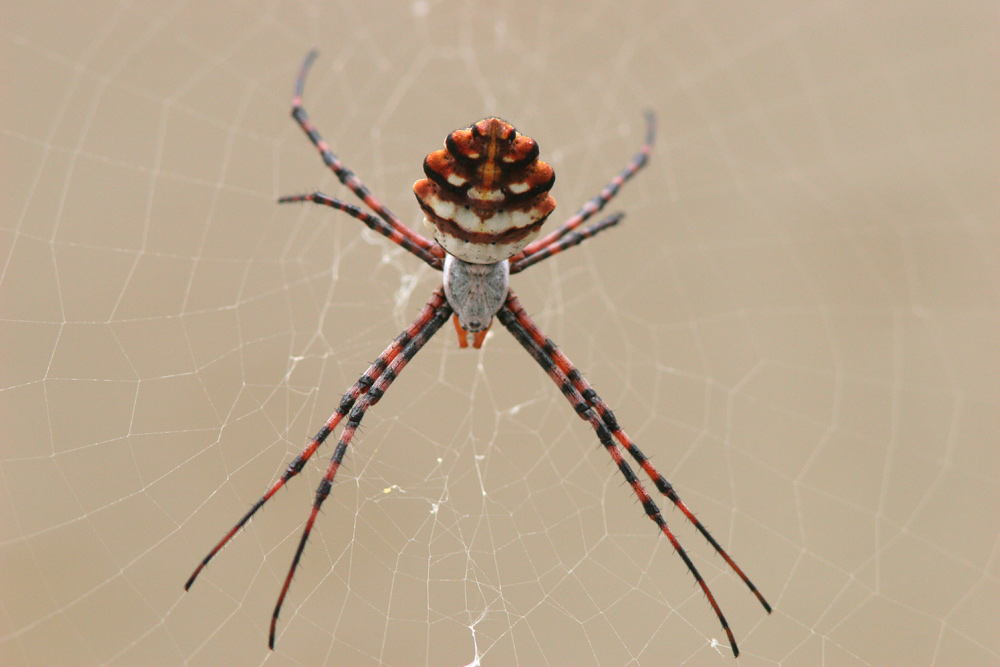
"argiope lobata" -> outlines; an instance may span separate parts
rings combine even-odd
[[[444,149],[428,154],[423,166],[426,177],[414,183],[414,191],[436,243],[405,227],[330,150],[309,119],[302,104],[304,81],[317,52],[312,50],[304,60],[297,78],[291,113],[337,178],[375,214],[319,192],[279,198],[280,203],[308,201],[336,208],[356,218],[444,274],[443,284],[437,288],[414,322],[393,341],[342,398],[338,408],[282,475],[203,559],[184,586],[188,590],[204,567],[278,490],[299,472],[345,416],[347,421],[321,483],[275,607],[270,624],[269,645],[273,650],[278,616],[318,514],[351,441],[367,410],[377,403],[397,376],[449,317],[453,317],[461,348],[468,347],[467,333],[473,333],[473,348],[480,348],[495,315],[557,385],[579,416],[589,423],[641,503],[646,514],[665,535],[707,597],[726,634],[735,656],[740,654],[731,629],[705,580],[667,525],[659,509],[621,453],[623,447],[662,493],[683,513],[755,595],[768,613],[772,610],[762,595],[618,424],[612,412],[558,347],[534,324],[509,286],[509,276],[575,245],[616,224],[624,214],[617,213],[580,230],[580,226],[606,206],[625,182],[646,165],[654,143],[655,117],[647,113],[647,134],[643,146],[621,173],[558,228],[539,240],[540,228],[556,205],[549,192],[554,182],[553,168],[538,159],[538,144],[499,118],[487,118],[447,136]]]

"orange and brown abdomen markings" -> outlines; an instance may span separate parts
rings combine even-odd
[[[555,207],[555,201],[548,193],[554,182],[554,172],[548,164],[538,159],[538,147],[532,138],[517,133],[511,125],[497,118],[489,118],[477,122],[469,128],[452,132],[445,141],[445,148],[429,154],[424,162],[425,178],[414,183],[414,192],[437,241],[451,254],[467,262],[482,264],[494,263],[513,256],[539,235],[542,224]]]

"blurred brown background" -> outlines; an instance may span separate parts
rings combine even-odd
[[[1000,253],[998,27],[995,3],[855,2],[725,3],[173,3],[136,1],[86,3],[3,2],[0,185],[0,663],[7,665],[574,665],[735,664],[711,609],[667,541],[656,532],[596,439],[534,362],[500,326],[480,352],[458,350],[450,325],[423,350],[363,424],[322,514],[281,616],[276,653],[266,649],[268,619],[332,446],[328,446],[207,569],[188,594],[181,587],[196,563],[282,470],[335,407],[342,393],[417,312],[440,276],[341,213],[275,204],[277,195],[319,189],[350,199],[288,115],[295,72],[309,47],[322,50],[305,91],[309,113],[334,149],[408,225],[420,224],[410,186],[449,130],[498,113],[537,140],[556,173],[557,220],[569,215],[624,165],[641,141],[643,110],[658,112],[660,128],[653,160],[608,210],[627,210],[625,225],[514,278],[523,303],[615,409],[620,421],[773,603],[770,618],[677,510],[664,512],[722,604],[749,665],[1000,665]]]

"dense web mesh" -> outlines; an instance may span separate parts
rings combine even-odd
[[[326,503],[280,618],[276,652],[266,650],[269,618],[332,447],[324,448],[183,593],[189,572],[303,447],[370,362],[413,319],[441,276],[346,215],[312,206],[276,205],[278,195],[315,190],[350,199],[288,115],[296,69],[310,47],[321,49],[304,96],[310,115],[334,150],[407,225],[420,227],[411,189],[424,156],[456,128],[488,115],[500,115],[535,139],[556,173],[554,226],[602,188],[641,144],[645,109],[658,112],[660,136],[650,164],[608,209],[626,211],[623,225],[513,278],[522,303],[609,403],[619,420],[774,605],[770,617],[680,513],[664,505],[666,518],[708,581],[740,642],[739,664],[999,664],[1000,508],[1000,140],[995,6],[987,3],[794,3],[767,7],[681,3],[235,3],[224,5],[130,2],[71,5],[14,2],[4,8],[0,124],[3,194],[0,204],[0,664],[610,665],[735,663],[717,619],[683,564],[650,522],[595,436],[516,341],[497,325],[480,351],[460,350],[448,326],[425,347],[366,418]]]

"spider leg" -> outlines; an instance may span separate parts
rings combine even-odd
[[[278,198],[278,203],[310,202],[331,207],[342,211],[359,220],[369,227],[416,256],[434,268],[441,270],[443,266],[443,252],[440,257],[427,249],[414,243],[409,237],[401,233],[399,229],[374,216],[357,206],[319,192],[306,194],[285,196]]]
[[[402,236],[418,247],[435,256],[443,258],[444,252],[442,248],[404,225],[399,218],[381,203],[360,180],[352,170],[348,169],[330,149],[309,118],[302,103],[305,78],[313,62],[318,55],[318,50],[312,50],[307,55],[301,66],[296,82],[295,93],[292,104],[292,116],[319,151],[324,162],[333,172],[342,183],[346,186],[373,211]]]
[[[358,399],[350,410],[347,422],[325,474],[317,489],[312,509],[306,523],[300,540],[274,609],[270,625],[269,648],[274,649],[277,619],[322,504],[331,492],[333,481],[358,426],[369,408],[377,403],[406,365],[452,314],[452,309],[445,300],[443,288],[438,288],[416,322],[401,335],[400,339],[406,336],[406,342],[376,379]],[[431,310],[430,317],[424,318],[424,311]]]
[[[361,377],[344,395],[337,410],[327,421],[306,447],[288,466],[283,474],[245,514],[208,554],[197,567],[187,581],[184,588],[188,590],[203,569],[214,557],[249,521],[260,508],[283,486],[301,471],[318,448],[328,437],[337,425],[350,411],[359,397],[367,393],[404,348],[420,335],[432,321],[446,303],[443,289],[439,288],[420,312],[415,321],[395,339],[371,365]]]
[[[582,229],[576,230],[567,234],[560,239],[532,254],[510,265],[510,274],[517,273],[545,259],[577,245],[606,229],[616,225],[624,216],[623,211],[604,218],[599,222]]]
[[[647,515],[669,540],[706,596],[716,614],[736,656],[740,653],[732,632],[718,604],[704,579],[676,537],[669,528],[659,509],[621,454],[613,434],[623,433],[605,404],[601,401],[605,413],[599,417],[594,402],[600,400],[580,376],[579,372],[548,338],[544,336],[527,316],[515,294],[511,292],[506,303],[497,314],[498,318],[547,373],[574,408],[577,413],[595,429],[599,439],[633,489]],[[665,481],[652,467],[640,452],[640,463],[647,472],[652,469],[657,479]],[[726,554],[725,558],[756,593],[755,589]],[[677,497],[676,502],[690,519],[699,524]],[[631,452],[638,449],[628,440],[628,445],[622,444]],[[588,398],[579,390],[580,385],[586,387]],[[669,497],[673,500],[676,496],[671,487]],[[725,554],[721,547],[717,547],[720,553]],[[713,538],[713,546],[718,544]],[[764,606],[770,611],[765,601]]]
[[[510,259],[512,265],[521,261],[542,250],[578,227],[596,213],[602,210],[610,200],[614,198],[623,185],[648,163],[655,137],[655,114],[651,111],[646,112],[647,131],[644,143],[627,166],[598,194],[581,207],[572,217],[548,235],[531,243]]]
[[[504,308],[509,308],[523,329],[528,332],[534,342],[556,365],[573,384],[576,389],[587,402],[597,413],[616,439],[646,473],[660,492],[674,504],[709,542],[718,553],[754,594],[767,612],[771,614],[772,608],[756,587],[708,530],[680,498],[669,482],[660,474],[650,461],[619,425],[610,407],[604,402],[579,371],[553,341],[542,332],[529,316],[515,295],[510,294]]]

